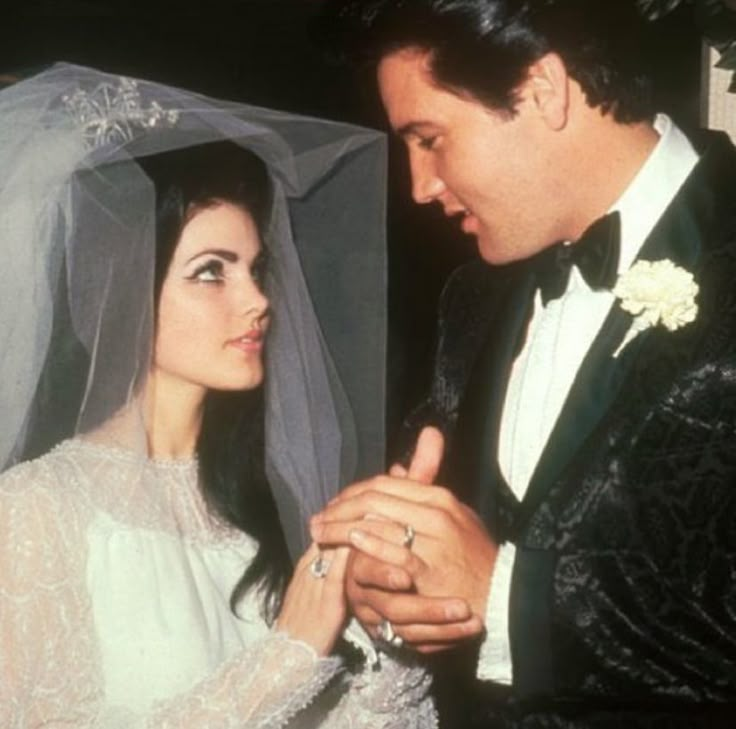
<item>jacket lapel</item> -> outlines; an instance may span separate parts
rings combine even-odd
[[[633,319],[615,302],[583,362],[534,472],[514,524],[516,535],[522,531],[550,488],[574,457],[582,457],[586,443],[613,403],[634,363],[655,330],[643,331],[614,358],[615,354]],[[726,174],[733,175],[734,156],[733,147],[724,140],[715,138],[641,248],[636,260],[660,260],[668,258],[686,270],[694,271],[703,247],[703,240],[718,215],[715,192],[726,170]]]
[[[618,357],[613,356],[622,341],[633,318],[615,303],[582,364],[542,453],[533,474],[516,520],[514,531],[520,533],[552,484],[590,435],[612,403],[643,339],[643,334],[628,345]]]

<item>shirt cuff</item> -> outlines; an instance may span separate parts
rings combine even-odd
[[[365,658],[368,665],[375,668],[380,665],[380,661],[377,649],[372,639],[361,625],[355,618],[351,618],[343,633],[343,638],[361,651]]]
[[[515,559],[515,546],[508,542],[500,546],[491,578],[490,589],[485,618],[486,636],[481,646],[476,676],[481,680],[510,685],[512,681],[512,670],[508,624],[509,600],[512,573]]]

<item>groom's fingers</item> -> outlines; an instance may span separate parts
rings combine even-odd
[[[410,549],[406,543],[407,531],[405,526],[385,519],[373,519],[368,515],[365,519],[353,522],[331,522],[321,526],[319,542],[323,547],[348,544],[362,552],[384,562],[402,567],[410,573],[414,575],[427,566],[420,557],[422,536],[414,530],[412,538],[413,547]]]
[[[420,483],[429,484],[434,483],[438,473],[444,451],[444,438],[437,428],[427,426],[419,434],[413,455],[408,469],[398,463],[392,465],[388,472],[389,476],[397,478],[406,478]]]
[[[407,591],[412,589],[413,585],[412,576],[403,568],[370,557],[356,551],[352,555],[348,564],[346,585],[348,592],[348,597],[351,601],[355,593],[351,594],[351,587],[355,585],[358,589],[373,588],[384,591]]]
[[[356,551],[351,557],[346,582],[346,593],[353,613],[373,637],[378,637],[378,627],[382,620],[387,619],[392,623],[395,631],[409,646],[423,653],[431,653],[447,649],[482,632],[483,624],[465,600],[459,598],[423,596],[406,590],[395,591],[387,578],[394,568]]]
[[[371,589],[358,589],[358,603],[353,605],[354,614],[374,638],[378,637],[378,627],[383,619],[389,620],[395,632],[408,644],[426,654],[449,648],[460,642],[479,635],[483,630],[483,622],[476,616],[472,615],[469,606],[462,600],[451,598],[430,598],[408,593],[392,593]]]
[[[458,641],[449,643],[435,642],[432,643],[416,644],[412,647],[419,653],[427,655],[455,648],[458,646]]]
[[[388,472],[389,476],[396,478],[408,478],[408,470],[403,466],[397,463],[391,466]]]
[[[354,613],[361,623],[370,628],[376,627],[383,618],[387,619],[397,628],[404,626],[408,627],[412,635],[417,636],[417,641],[448,640],[448,634],[455,636],[466,635],[470,627],[457,627],[471,625],[474,630],[478,622],[466,602],[460,599],[443,597],[426,597],[413,593],[400,593],[353,586],[348,592],[353,604]],[[444,633],[438,630],[434,632],[420,630],[418,626],[448,627],[448,631]]]
[[[385,563],[400,567],[413,577],[419,575],[428,565],[415,553],[400,544],[396,544],[382,535],[378,536],[369,531],[374,526],[362,525],[362,528],[351,529],[348,533],[348,537],[352,545],[361,552]],[[400,533],[403,535],[403,528]]]
[[[410,465],[407,476],[411,480],[426,484],[434,483],[440,467],[444,450],[444,439],[441,432],[437,428],[431,427],[425,427],[420,433]]]
[[[406,643],[414,646],[418,649],[432,648],[436,650],[443,650],[453,646],[459,642],[477,636],[483,632],[483,623],[478,617],[473,616],[467,620],[455,623],[433,624],[393,624],[394,630]],[[422,652],[433,652],[430,650],[422,650]]]

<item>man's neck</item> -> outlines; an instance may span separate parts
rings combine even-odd
[[[569,240],[577,240],[591,223],[606,213],[624,193],[656,147],[659,136],[650,122],[643,122],[625,125],[613,121],[610,117],[598,116],[580,138],[580,146],[577,151],[576,202],[569,221]]]
[[[615,121],[611,113],[603,114],[598,108],[591,108],[577,85],[573,85],[567,124],[558,138],[559,171],[560,175],[558,191],[561,200],[567,201],[564,207],[566,213],[560,227],[561,239],[576,241],[591,223],[606,213],[621,196],[633,180],[656,146],[660,136],[649,121],[626,124]]]

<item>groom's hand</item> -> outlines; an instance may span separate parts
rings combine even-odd
[[[483,631],[483,621],[472,613],[466,601],[458,598],[422,596],[416,592],[395,591],[391,588],[386,589],[385,585],[397,584],[391,576],[386,581],[385,564],[359,551],[354,551],[348,566],[349,574],[346,580],[346,595],[353,613],[369,633],[375,638],[379,638],[378,627],[384,617],[391,621],[395,631],[407,645],[422,653],[431,653],[451,648],[463,641],[478,635]]]
[[[441,434],[433,429],[424,429],[408,472],[392,469],[393,476],[380,476],[345,489],[312,523],[313,538],[323,544],[352,544],[358,551],[350,560],[346,593],[356,615],[372,633],[382,618],[390,619],[400,637],[424,653],[441,649],[482,631],[489,584],[497,550],[477,516],[446,489],[417,482],[434,480],[442,452]],[[416,535],[410,550],[402,545],[406,523],[413,527]]]
[[[444,453],[444,437],[438,429],[432,426],[428,426],[423,428],[418,437],[408,470],[399,464],[395,464],[389,471],[389,475],[398,478],[406,478],[428,485],[434,483],[438,475]]]

